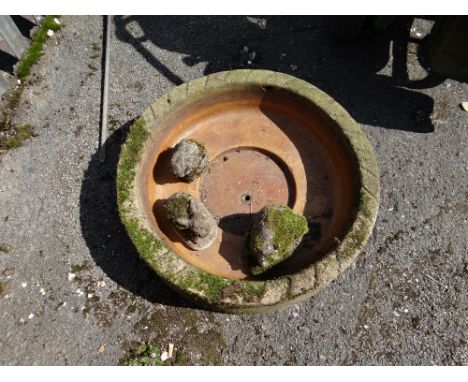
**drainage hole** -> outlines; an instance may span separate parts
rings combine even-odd
[[[251,200],[251,196],[247,194],[248,195],[243,195],[242,197],[242,201],[244,202],[248,202],[248,204]]]

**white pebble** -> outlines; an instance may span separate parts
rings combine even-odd
[[[22,282],[21,284],[22,288],[26,288],[27,284],[27,282]]]
[[[73,281],[75,279],[76,275],[75,273],[68,273],[68,281]]]
[[[400,314],[398,312],[394,311],[394,315],[397,317],[400,317]]]
[[[52,37],[54,35],[54,31],[50,29],[46,31],[48,32],[46,33],[48,37]]]
[[[363,329],[367,329],[365,330],[369,329],[369,326],[367,325],[362,326],[365,328]]]
[[[167,360],[169,358],[168,355],[167,351],[164,351],[161,355],[161,359],[163,362]]]
[[[45,292],[44,288],[40,288],[39,292],[40,292],[41,295],[45,295],[46,292]]]
[[[408,313],[410,311],[408,309],[404,309],[404,313]]]
[[[19,321],[19,323],[24,323],[25,321],[25,319],[24,318],[20,318]]]
[[[34,316],[33,312],[32,314],[31,312],[28,316],[28,319],[32,319]]]
[[[88,293],[87,296],[89,300],[91,298],[95,295],[92,293]]]
[[[55,24],[60,25],[61,25],[61,23],[58,18],[54,18],[54,20],[53,20]]]

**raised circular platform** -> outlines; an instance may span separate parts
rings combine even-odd
[[[233,312],[256,312],[283,307],[310,296],[337,276],[359,253],[372,230],[379,204],[379,181],[377,165],[371,148],[362,131],[342,107],[320,90],[303,81],[285,74],[259,70],[238,70],[210,75],[177,87],[156,101],[132,127],[121,154],[117,183],[121,217],[139,253],[166,282],[187,297],[212,309]],[[285,204],[306,217],[309,223],[309,232],[293,255],[260,277],[251,276],[246,259],[246,238],[252,216],[263,207],[271,204]],[[165,217],[162,207],[167,199],[177,191],[187,192],[201,199],[220,224],[216,241],[207,250],[192,251],[182,243]],[[199,178],[188,184],[172,175],[170,163],[171,149],[183,138],[196,139],[207,148],[210,163],[208,170]]]

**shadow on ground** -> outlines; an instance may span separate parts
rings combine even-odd
[[[181,84],[184,80],[155,53],[150,44],[158,48],[184,55],[183,62],[190,67],[202,62],[206,63],[205,74],[221,71],[248,67],[266,69],[288,73],[310,82],[328,93],[344,106],[359,123],[421,133],[433,132],[434,128],[429,117],[433,110],[434,102],[430,96],[410,90],[432,87],[440,83],[441,79],[431,74],[425,80],[409,81],[407,68],[408,43],[412,41],[409,34],[413,17],[398,17],[386,31],[379,31],[366,24],[358,37],[349,43],[341,42],[332,37],[337,17],[277,17],[255,18],[240,16],[231,17],[179,16],[165,17],[151,16],[116,16],[114,20],[117,38],[132,45],[157,71],[175,85]],[[391,77],[377,74],[393,58],[393,72]],[[244,45],[256,53],[251,66],[247,62],[248,58],[242,52]],[[418,49],[419,64],[425,68],[424,49]],[[423,47],[424,41],[416,40]]]
[[[133,121],[129,121],[109,137],[105,145],[106,158],[104,163],[99,162],[99,151],[94,154],[85,173],[80,196],[80,220],[82,232],[91,254],[96,264],[115,282],[129,291],[146,299],[151,302],[174,306],[193,307],[190,303],[184,300],[158,278],[145,262],[139,258],[137,251],[127,234],[118,214],[116,194],[116,176],[117,166],[121,145],[125,140],[129,127]]]

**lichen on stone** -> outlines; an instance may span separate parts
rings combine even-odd
[[[182,139],[173,149],[173,154],[171,160],[171,164],[174,175],[188,182],[192,181],[201,175],[205,171],[208,166],[208,154],[204,146],[200,143],[191,139]]]
[[[295,214],[288,206],[274,205],[264,207],[257,215],[253,221],[250,232],[249,247],[252,260],[251,272],[256,275],[263,273],[269,269],[292,255],[294,251],[300,243],[303,237],[308,231],[308,227],[306,218],[300,215]]]
[[[210,246],[216,238],[217,232],[217,226],[216,222],[208,210],[201,201],[195,198],[191,195],[183,192],[177,192],[170,197],[164,206],[167,219],[172,223],[179,237],[192,249],[197,250],[201,250]]]

